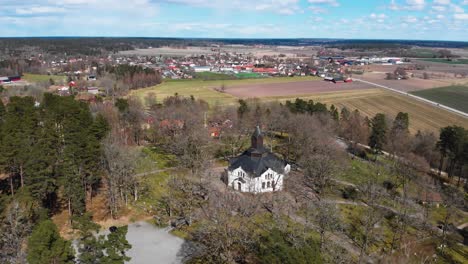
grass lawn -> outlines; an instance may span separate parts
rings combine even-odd
[[[417,91],[411,93],[413,94],[427,99],[456,109],[464,112],[468,114],[468,86],[462,86],[451,86],[432,89]]]
[[[358,159],[355,159],[350,162],[349,168],[346,169],[340,174],[336,176],[340,180],[352,183],[358,186],[361,186],[369,181],[369,179],[374,178],[379,183],[383,183],[384,180],[392,178],[387,171],[383,169],[382,170],[380,175],[376,175],[373,167],[377,166],[370,162],[365,162]]]
[[[53,79],[56,83],[59,82],[63,81],[64,82],[66,81],[66,77],[65,76],[49,75],[33,74],[25,73],[23,77],[26,81],[34,83],[45,82],[49,82],[50,79]]]
[[[394,93],[380,89],[366,89],[364,90],[357,90],[299,95],[278,97],[266,97],[261,99],[264,101],[280,101],[293,100],[298,97],[308,100],[309,99],[327,104],[329,107],[332,103],[339,108],[346,107],[352,111],[357,109],[363,114],[369,117],[373,117],[376,113],[384,113],[393,119],[400,112],[407,112],[410,116],[410,132],[415,133],[419,130],[426,130],[431,131],[437,134],[442,126],[457,125],[468,128],[468,120],[460,116],[425,103]],[[131,95],[139,97],[144,102],[144,97],[150,93],[154,93],[159,101],[176,93],[183,96],[188,96],[192,95],[196,98],[205,100],[211,105],[237,105],[238,98],[226,93],[217,92],[213,89],[224,85],[227,87],[233,85],[245,85],[263,83],[291,82],[311,80],[317,80],[317,77],[295,77],[293,78],[286,77],[280,78],[204,81],[202,80],[186,80],[166,81],[162,84],[157,86],[132,91]]]
[[[455,59],[450,61],[446,59],[438,58],[430,58],[426,59],[422,59],[422,61],[433,62],[439,63],[452,64],[468,64],[468,59]]]

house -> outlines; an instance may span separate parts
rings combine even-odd
[[[282,190],[283,188],[284,177],[290,172],[290,165],[266,149],[263,145],[263,135],[259,126],[257,126],[251,138],[251,147],[241,155],[231,160],[229,166],[226,171],[227,178],[225,179],[227,185],[235,190],[242,192],[257,193],[273,192]]]

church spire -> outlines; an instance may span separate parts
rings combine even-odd
[[[257,126],[251,138],[251,147],[258,150],[262,150],[263,148],[263,136],[259,126]]]

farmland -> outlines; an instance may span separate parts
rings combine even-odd
[[[468,59],[462,59],[452,60],[442,59],[434,58],[431,58],[427,59],[422,59],[422,61],[433,62],[439,63],[452,64],[468,64]]]
[[[317,90],[309,93],[297,94],[290,94],[286,88],[281,96],[279,93],[269,94],[256,94],[252,87],[270,84],[274,87],[279,83],[288,83],[290,87],[294,87],[294,84],[302,85],[302,82],[314,79],[308,78],[275,78],[270,79],[231,80],[225,81],[202,81],[198,80],[190,81],[172,81],[166,82],[161,85],[135,91],[131,94],[142,99],[149,93],[154,93],[159,100],[178,93],[179,95],[188,96],[192,95],[196,98],[203,99],[212,105],[216,104],[221,105],[235,105],[239,97],[228,93],[230,89],[242,89],[244,92],[250,90],[252,95],[247,97],[259,96],[265,101],[281,101],[292,100],[298,97],[319,101],[329,105],[333,104],[339,107],[346,107],[350,109],[357,109],[364,114],[371,117],[377,113],[385,113],[392,118],[400,111],[409,113],[411,118],[410,130],[413,134],[418,130],[428,130],[437,133],[441,127],[457,124],[464,127],[468,127],[468,120],[460,116],[437,108],[422,102],[412,99],[387,91],[379,89],[367,89],[367,87],[348,89],[342,89],[341,91],[323,92],[326,90]],[[221,93],[213,89],[225,85],[227,92]],[[326,82],[322,85],[328,85]]]
[[[451,86],[438,88],[419,91],[412,92],[412,94],[416,95],[441,104],[457,109],[464,112],[468,113],[468,86],[463,86],[459,85],[457,86]]]

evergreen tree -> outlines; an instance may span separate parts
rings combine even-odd
[[[79,230],[80,237],[78,241],[79,264],[99,264],[103,262],[104,252],[103,254],[104,246],[104,241],[102,241],[102,237],[98,237],[96,234],[99,230],[99,225],[95,224],[92,220],[90,214],[86,214],[82,216],[74,218],[74,228]]]
[[[345,107],[343,107],[341,111],[341,120],[345,120],[345,121],[349,120],[350,116],[350,111]]]
[[[60,235],[55,224],[49,219],[38,224],[34,229],[31,236],[28,241],[28,252],[27,259],[29,264],[64,264],[73,263],[74,257],[74,251],[70,242],[63,239]]]
[[[2,127],[2,140],[1,153],[2,158],[1,163],[4,170],[9,173],[11,177],[18,175],[20,179],[20,184],[23,188],[25,184],[25,167],[32,157],[32,147],[37,143],[37,134],[39,121],[35,104],[34,98],[30,97],[12,97],[8,105],[4,120]],[[11,178],[11,190],[13,193],[13,182]]]
[[[371,148],[373,148],[376,152],[380,152],[383,148],[383,147],[386,143],[387,139],[387,129],[388,131],[385,114],[379,113],[374,116],[374,117],[371,121],[371,133],[369,143]]]
[[[128,225],[123,227],[115,228],[111,228],[111,233],[107,235],[107,240],[105,240],[104,244],[106,255],[103,259],[103,264],[124,264],[132,259],[126,255],[126,251],[132,248],[132,247],[126,239],[126,235],[128,231]]]
[[[337,108],[332,104],[330,108],[330,114],[335,121],[339,121],[340,118],[339,113]]]
[[[242,119],[246,113],[250,111],[250,110],[248,106],[246,101],[242,99],[241,99],[238,101],[240,105],[239,106],[238,110],[237,111],[239,118]]]
[[[409,117],[408,113],[399,112],[396,117],[393,123],[392,130],[392,131],[405,132],[409,133]]]

